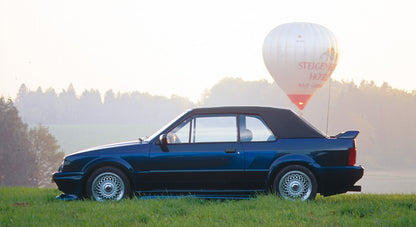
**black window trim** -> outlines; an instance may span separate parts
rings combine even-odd
[[[271,129],[269,125],[267,123],[263,118],[261,115],[257,114],[250,114],[240,113],[242,114],[238,114],[240,119],[240,117],[241,115],[246,116],[255,116],[264,124],[274,137],[275,138],[274,140],[258,141],[244,141],[241,143],[258,143],[271,142],[275,142],[279,139],[278,138]],[[240,121],[238,124],[239,128],[240,126]],[[240,141],[240,136],[239,138],[239,143]],[[240,134],[240,129],[239,132]]]
[[[183,122],[188,121],[186,120],[190,119],[189,140],[187,143],[171,143],[167,145],[175,145],[196,144],[215,144],[220,143],[218,144],[225,143],[258,143],[271,142],[275,142],[279,139],[278,138],[271,129],[267,122],[264,120],[262,116],[258,114],[248,113],[221,113],[209,114],[211,113],[206,114],[200,113],[202,114],[194,114],[190,115],[181,121],[165,133],[167,134],[169,133],[177,127]],[[209,142],[191,142],[195,140],[191,137],[196,135],[192,132],[194,131],[196,126],[195,119],[197,117],[202,117],[200,116],[205,117],[228,116],[233,116],[236,118],[237,134],[237,140],[235,141],[231,141]],[[243,116],[252,116],[259,119],[267,128],[275,138],[274,140],[258,141],[241,141],[240,135],[241,127],[240,122],[240,118]]]

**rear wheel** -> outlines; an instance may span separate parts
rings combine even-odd
[[[118,201],[124,198],[131,196],[131,188],[130,183],[128,179],[124,173],[120,170],[116,168],[112,167],[103,167],[94,171],[88,179],[86,186],[86,193],[88,198],[92,198],[98,201],[110,200],[114,200]]]
[[[303,166],[299,165],[292,165],[284,168],[278,173],[274,181],[273,186],[274,191],[278,193],[281,196],[286,199],[301,200],[310,200],[314,199],[317,193],[317,182],[315,177],[311,171],[307,168]]]

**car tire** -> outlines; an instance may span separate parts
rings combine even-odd
[[[114,200],[118,201],[122,199],[131,197],[131,186],[129,181],[125,174],[120,170],[116,168],[112,167],[103,167],[94,171],[90,176],[87,181],[86,188],[86,197],[99,201],[110,200]]]
[[[313,173],[307,168],[301,165],[292,165],[285,167],[279,171],[274,180],[273,185],[273,189],[277,194],[286,199],[299,200],[305,201],[306,200],[313,200],[317,194],[317,190],[318,186],[317,181]]]

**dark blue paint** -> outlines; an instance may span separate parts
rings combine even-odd
[[[129,178],[134,191],[139,195],[188,194],[206,198],[232,198],[249,195],[260,192],[267,192],[272,184],[275,176],[279,170],[288,165],[299,164],[309,168],[316,176],[318,183],[318,192],[324,195],[343,193],[352,189],[355,183],[362,177],[364,169],[359,166],[347,166],[349,150],[354,146],[354,138],[358,135],[357,131],[346,132],[335,137],[328,138],[320,136],[316,133],[312,133],[310,137],[296,138],[279,138],[275,141],[261,142],[238,142],[216,143],[174,144],[160,145],[158,139],[160,134],[166,133],[192,114],[190,110],[146,141],[137,141],[110,145],[93,148],[69,155],[64,160],[63,165],[58,172],[53,174],[53,178],[60,190],[66,194],[62,199],[71,199],[83,197],[85,192],[85,183],[93,170],[105,166],[114,166],[123,171]],[[259,117],[264,112],[268,117],[262,120],[272,119],[272,113],[267,112],[271,108],[259,110]],[[256,114],[256,108],[243,109],[243,114]],[[223,109],[214,109],[207,111],[212,114],[221,114]],[[231,112],[237,108],[226,109],[226,114],[233,113],[238,114],[241,112]],[[204,114],[203,109],[198,109],[197,114]],[[265,122],[269,125],[280,125],[276,123]],[[289,135],[296,135],[296,131],[292,130]],[[271,131],[279,131],[279,128],[272,128]],[[299,133],[303,136],[309,134]]]

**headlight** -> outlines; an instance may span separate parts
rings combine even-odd
[[[66,167],[67,167],[72,163],[68,160],[67,159],[66,157],[65,157],[60,166],[58,170],[58,172],[62,172],[62,170]]]
[[[63,161],[62,164],[59,166],[58,171],[58,172],[62,172],[63,165]]]

